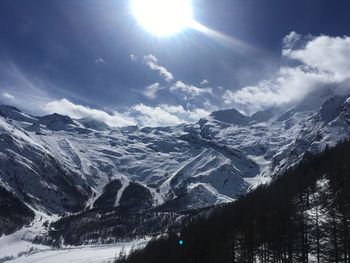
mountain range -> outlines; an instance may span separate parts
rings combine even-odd
[[[28,206],[32,210],[52,214],[72,213],[97,208],[121,208],[132,211],[137,211],[157,208],[163,211],[182,211],[213,206],[233,201],[259,185],[267,183],[291,167],[299,163],[306,154],[322,152],[327,145],[331,147],[350,136],[350,97],[342,95],[336,95],[331,89],[322,93],[312,94],[295,106],[274,108],[247,116],[234,109],[217,111],[193,124],[184,124],[173,127],[134,127],[112,128],[96,119],[77,119],[57,114],[42,116],[32,116],[12,106],[0,105],[0,187]]]

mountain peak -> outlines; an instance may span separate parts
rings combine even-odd
[[[21,112],[19,109],[13,106],[8,105],[4,104],[2,104],[1,106],[0,104],[0,109],[4,112],[12,111]]]
[[[36,119],[28,114],[24,113],[20,110],[17,108],[13,106],[2,104],[4,105],[0,105],[0,112],[3,114],[1,114],[3,117],[11,119],[17,121],[27,122],[32,123],[36,121]]]
[[[340,112],[343,105],[346,100],[346,97],[342,96],[335,96],[330,98],[321,106],[320,111],[320,115],[321,119],[327,122],[332,121]]]
[[[105,123],[92,118],[83,118],[78,120],[78,122],[82,124],[85,128],[91,129],[99,131],[104,131],[112,129]]]
[[[275,114],[275,109],[270,108],[270,109],[265,110],[254,113],[251,117],[254,121],[261,122],[267,121],[271,119]]]
[[[53,130],[64,130],[67,126],[71,125],[76,126],[76,124],[69,116],[61,115],[56,113],[52,113],[54,114],[47,115],[39,118],[39,123],[46,126],[48,129]]]
[[[212,112],[209,116],[218,121],[219,121],[231,124],[242,125],[247,125],[250,121],[251,120],[250,117],[244,115],[235,109],[227,109],[225,110],[221,110]]]

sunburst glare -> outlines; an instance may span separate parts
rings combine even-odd
[[[132,0],[132,11],[138,22],[145,30],[159,37],[164,36],[168,36],[173,35],[182,31],[191,25],[193,19],[192,6],[191,0]]]

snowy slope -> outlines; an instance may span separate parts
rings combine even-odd
[[[14,263],[81,263],[113,263],[116,258],[117,258],[121,252],[127,254],[133,249],[139,249],[143,247],[147,244],[147,240],[135,241],[137,242],[122,243],[110,245],[96,246],[92,246],[76,247],[69,249],[51,250],[53,249],[38,252],[27,256],[20,257],[16,259],[5,262]]]
[[[52,150],[48,148],[35,136],[3,118],[0,118],[0,184],[6,189],[14,192],[22,200],[37,207],[41,207],[49,211],[58,212],[81,209],[84,205],[85,201],[89,195],[89,187],[84,180],[67,166],[61,163],[53,157]]]
[[[32,243],[36,235],[45,233],[46,231],[45,227],[43,226],[43,222],[47,220],[52,221],[58,218],[57,216],[49,216],[44,213],[40,213],[38,212],[32,224],[21,229],[10,235],[4,235],[0,237],[0,260],[6,257],[10,257],[15,258],[20,255],[32,252],[46,250],[50,249],[50,247],[44,245],[36,244]]]
[[[7,261],[5,262],[14,263],[80,263],[113,263],[115,259],[119,258],[120,252],[126,255],[133,249],[141,249],[147,244],[148,240],[139,240],[133,242],[119,243],[111,245],[91,246],[86,246],[70,248],[55,250],[50,249],[42,251],[29,255],[23,256],[13,260]]]
[[[112,262],[120,256],[120,254],[127,255],[131,250],[140,249],[147,245],[149,239],[141,239],[130,242],[126,242],[109,245],[96,245],[72,247],[68,247],[61,249],[55,249],[41,245],[37,245],[24,241],[20,241],[13,243],[13,245],[4,244],[5,248],[7,245],[7,250],[1,249],[3,258],[10,255],[9,260],[5,261],[11,263],[64,263],[76,263],[80,262],[97,263],[103,263]],[[13,252],[18,252],[17,254]]]
[[[148,242],[150,238],[145,238],[127,242],[122,242],[106,245],[100,244],[80,246],[71,247],[67,246],[59,249],[40,244],[32,243],[35,237],[46,233],[48,229],[48,225],[45,226],[45,222],[51,222],[60,218],[56,215],[49,216],[46,213],[36,212],[36,216],[33,222],[29,225],[19,230],[12,234],[0,236],[0,262],[8,258],[5,262],[12,262],[16,263],[21,262],[31,263],[41,262],[45,263],[50,262],[68,263],[79,262],[89,262],[93,263],[108,262],[113,262],[120,254],[122,251],[125,255],[132,249],[138,249],[144,247]]]

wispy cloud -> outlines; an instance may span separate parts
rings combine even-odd
[[[155,83],[150,85],[146,87],[145,88],[145,89],[143,93],[147,98],[151,99],[155,99],[157,96],[157,92],[163,88],[160,85],[160,83]]]
[[[226,91],[223,97],[225,103],[244,110],[250,112],[273,106],[277,106],[290,103],[296,103],[312,92],[327,85],[333,85],[348,82],[350,78],[350,41],[350,37],[338,37],[322,36],[316,37],[306,36],[305,38],[293,32],[284,38],[285,45],[282,54],[283,57],[293,61],[298,64],[294,66],[282,66],[276,73],[274,78],[261,81],[257,85],[245,87],[237,91]]]
[[[75,103],[74,100],[85,101],[85,98],[76,97],[74,93],[70,94],[66,97],[53,93],[49,96],[47,91],[60,91],[60,87],[41,78],[24,73],[21,69],[14,64],[4,65],[0,64],[0,74],[8,79],[11,85],[1,85],[0,90],[0,96],[10,104],[18,107],[32,114],[41,115],[56,113],[70,116],[75,119],[86,118],[92,118],[104,122],[112,127],[121,127],[133,125],[146,126],[168,126],[177,125],[183,123],[192,123],[209,114],[206,107],[211,104],[203,96],[203,107],[194,105],[194,101],[181,103],[177,104],[174,99],[174,105],[163,103],[148,105],[141,103],[134,103],[124,110],[105,110]],[[173,92],[180,95],[186,94],[190,97],[197,94],[201,95],[209,92],[208,88],[199,88],[184,83],[180,81],[175,83],[171,81],[161,85],[157,82],[145,87],[143,94],[150,99],[157,99],[159,91]],[[150,68],[158,72],[162,76],[174,80],[173,75],[164,68],[158,64],[158,60],[154,57],[150,56],[145,56]],[[98,57],[95,63],[103,63]],[[174,86],[172,91],[169,88]],[[58,96],[63,99],[57,99]]]
[[[297,44],[303,39],[303,37],[302,35],[295,32],[296,31],[291,31],[287,36],[286,35],[282,41],[283,43],[284,49],[292,49],[296,48]]]
[[[131,60],[135,62],[138,60],[137,56],[133,54],[131,54],[130,57]]]
[[[118,112],[114,112],[111,114],[101,110],[95,109],[81,105],[75,104],[70,101],[66,99],[60,99],[62,100],[57,100],[46,103],[43,107],[43,110],[47,113],[51,114],[52,113],[58,113],[63,115],[67,115],[73,118],[79,119],[82,118],[92,118],[97,120],[102,121],[112,127],[120,127],[133,125],[137,124],[134,119],[126,114],[122,114]]]
[[[101,57],[99,57],[95,59],[95,64],[98,65],[105,64],[105,60]]]
[[[150,54],[145,56],[144,57],[144,62],[151,70],[158,71],[159,75],[163,77],[167,82],[170,82],[175,79],[174,78],[173,74],[170,72],[164,67],[160,65],[158,60],[154,55]]]
[[[337,37],[321,36],[313,39],[306,44],[304,48],[298,49],[294,49],[288,48],[283,50],[283,55],[288,58],[298,60],[311,69],[329,75],[330,81],[341,82],[350,78],[350,37]]]
[[[16,99],[15,98],[15,96],[7,92],[3,92],[2,95],[5,99],[12,100]]]
[[[41,78],[25,73],[21,68],[11,61],[7,60],[0,62],[0,94],[2,102],[8,104],[18,107],[32,114],[40,114],[42,111],[40,105],[44,102],[52,100],[52,98],[45,89],[49,88],[53,90],[59,90],[59,88]]]
[[[207,79],[203,79],[200,83],[201,86],[204,86],[210,83],[209,82]]]
[[[216,95],[213,93],[213,89],[207,85],[209,81],[205,79],[202,80],[199,87],[184,82],[180,80],[176,80],[174,76],[167,69],[160,65],[158,59],[154,55],[150,54],[145,56],[143,62],[147,64],[151,70],[158,71],[160,76],[164,77],[167,83],[160,84],[159,82],[154,83],[150,85],[146,86],[142,92],[144,96],[150,99],[156,99],[158,96],[158,92],[162,90],[164,94],[174,95],[172,99],[176,100],[182,105],[190,103],[192,104],[196,104],[199,108],[203,107],[205,108]]]
[[[199,88],[195,86],[187,84],[181,81],[177,81],[175,84],[170,87],[170,91],[174,92],[179,91],[180,91],[187,94],[192,96],[196,96],[207,93],[210,94],[212,94],[212,89],[210,88]]]
[[[3,82],[4,78],[11,86],[15,87],[19,87],[23,90],[24,89],[29,93],[33,95],[44,96],[42,95],[46,94],[43,90],[43,86],[47,86],[51,84],[44,81],[44,80],[37,78],[35,78],[24,72],[23,72],[21,68],[11,61],[6,61],[8,62],[1,63],[0,66],[0,73],[2,77],[1,79]],[[14,88],[14,91],[18,91],[17,88]]]
[[[192,123],[199,120],[201,118],[210,114],[203,109],[196,109],[192,111],[184,109],[182,105],[173,106],[165,104],[162,104],[158,106],[153,107],[142,104],[138,104],[133,106],[133,110],[137,112],[136,118],[141,126],[149,126],[153,127],[162,126],[169,126],[178,125],[184,123]]]
[[[89,102],[82,94],[76,93],[74,89],[67,89],[62,82],[59,86],[54,79],[49,80],[45,75],[35,75],[30,73],[13,62],[8,60],[6,61],[0,62],[0,96],[4,98],[4,93],[7,93],[15,97],[15,98],[10,101],[9,100],[11,96],[7,96],[7,103],[8,103],[28,112],[35,115],[39,115],[43,113],[42,105],[53,100],[58,97],[68,97],[72,99]]]
[[[57,100],[51,101],[43,105],[43,111],[48,114],[57,113],[69,116],[76,119],[85,118],[90,118],[105,122],[107,124],[112,127],[121,127],[133,125],[138,125],[142,127],[150,127],[169,126],[178,125],[184,123],[192,123],[197,121],[201,118],[209,115],[209,112],[203,109],[199,109],[189,110],[180,105],[171,105],[163,104],[156,106],[148,106],[141,103],[132,106],[128,111],[124,112],[113,111],[112,113],[108,113],[105,111],[99,109],[95,109],[74,103],[66,99]]]

